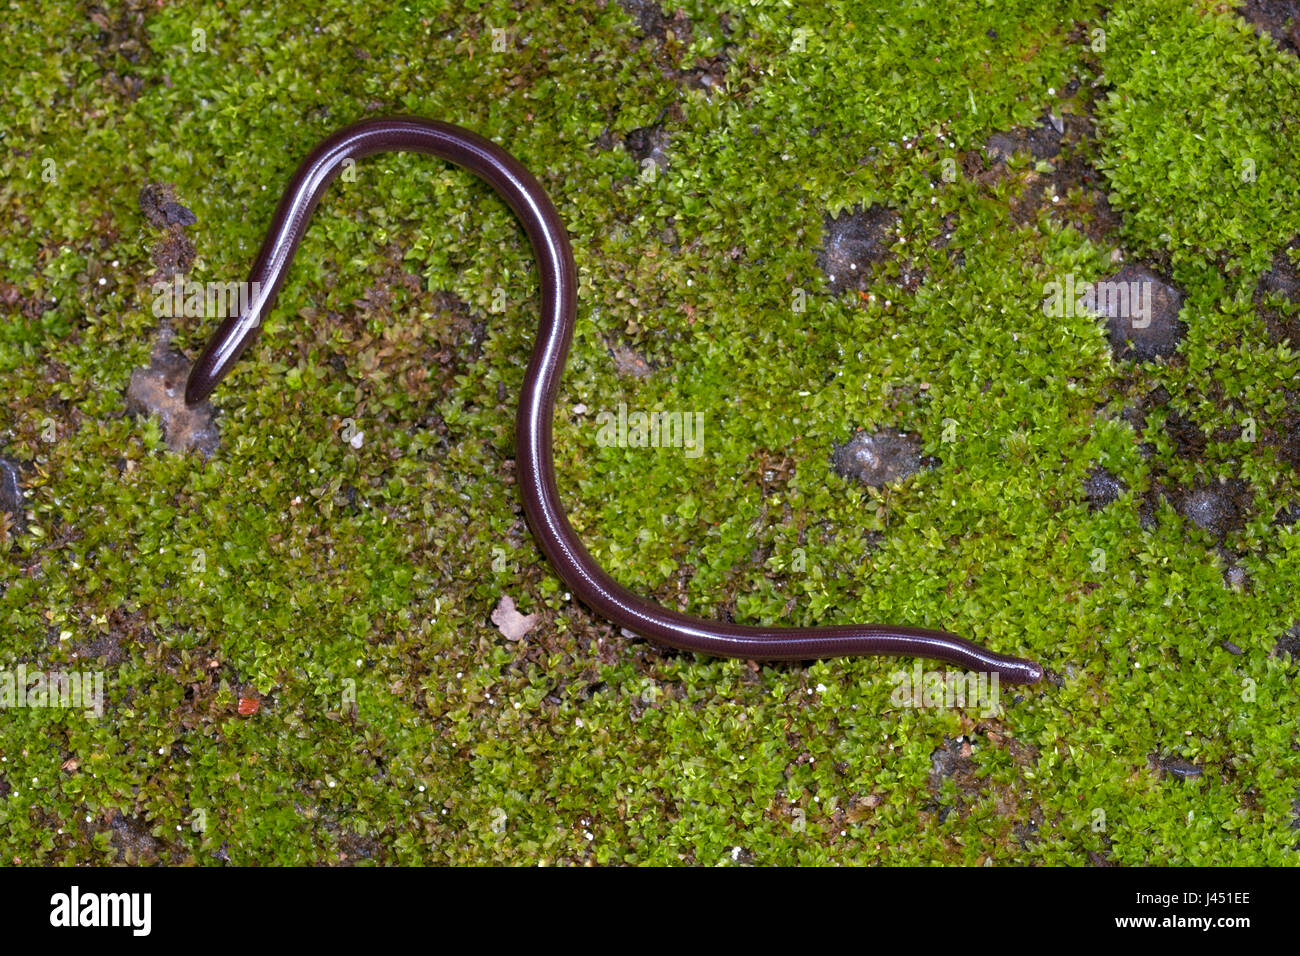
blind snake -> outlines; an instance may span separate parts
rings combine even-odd
[[[185,396],[188,405],[203,401],[244,353],[275,300],[316,205],[345,162],[389,150],[427,153],[462,167],[484,180],[505,200],[523,226],[540,267],[541,307],[539,331],[523,382],[516,423],[517,473],[524,509],[538,543],[561,578],[581,602],[616,625],[659,644],[708,655],[764,661],[867,655],[897,655],[927,658],[998,676],[1000,681],[1018,684],[1038,682],[1043,669],[1035,662],[994,653],[951,633],[913,627],[850,625],[791,628],[743,625],[688,616],[639,597],[615,582],[590,555],[571,526],[558,495],[552,456],[552,414],[575,323],[577,274],[568,236],[553,204],[539,182],[514,157],[481,136],[447,123],[411,117],[365,119],[327,137],[297,168],[281,198],[250,274],[250,288],[256,290],[242,311],[227,317],[207,344],[189,376]]]

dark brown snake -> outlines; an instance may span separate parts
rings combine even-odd
[[[552,454],[552,414],[575,323],[577,278],[574,259],[566,232],[550,199],[536,179],[512,156],[478,135],[447,123],[416,118],[395,117],[365,120],[338,131],[319,145],[299,166],[283,194],[251,272],[250,287],[259,290],[243,311],[226,319],[208,343],[187,380],[186,401],[192,405],[206,398],[247,348],[275,301],[316,204],[346,161],[388,151],[414,151],[430,154],[465,168],[490,184],[512,209],[524,227],[540,267],[541,313],[538,335],[522,386],[516,425],[517,476],[524,507],[538,544],[577,599],[615,624],[655,642],[708,655],[757,660],[797,660],[864,655],[896,655],[932,658],[970,670],[996,674],[1002,682],[1021,684],[1038,682],[1043,669],[1035,662],[994,653],[951,633],[923,628],[874,625],[852,625],[793,628],[742,625],[702,619],[673,611],[633,594],[613,580],[593,559],[570,525],[557,493]]]

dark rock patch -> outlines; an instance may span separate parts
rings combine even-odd
[[[1084,481],[1083,490],[1091,510],[1098,511],[1115,501],[1124,494],[1127,486],[1106,469],[1102,467],[1095,467]]]
[[[843,444],[834,446],[832,462],[835,472],[845,479],[873,487],[878,487],[904,479],[937,462],[932,458],[923,456],[920,438],[914,434],[883,430],[875,433],[860,431]]]
[[[1083,299],[1087,308],[1106,321],[1107,331],[1115,358],[1145,361],[1172,355],[1185,333],[1185,326],[1177,316],[1185,298],[1184,293],[1142,264],[1127,264],[1114,275],[1094,283]]]
[[[643,167],[646,160],[652,160],[659,169],[666,169],[668,165],[667,149],[670,137],[661,123],[631,130],[624,138],[624,147],[627,153],[637,161],[638,165]]]
[[[87,18],[100,30],[95,40],[107,57],[120,57],[128,63],[137,64],[146,59],[151,52],[148,31],[145,25],[145,13],[153,6],[146,0],[128,0],[116,10],[108,10],[96,4],[87,8]]]
[[[1204,530],[1220,538],[1244,528],[1252,497],[1250,485],[1241,479],[1220,479],[1217,483],[1199,482],[1189,489],[1179,489],[1173,493],[1173,503],[1182,516]]]
[[[215,452],[219,439],[212,406],[206,401],[192,407],[186,405],[184,394],[191,363],[182,353],[171,348],[172,331],[165,326],[160,332],[153,351],[149,368],[135,369],[126,390],[127,411],[133,415],[158,415],[168,447],[178,453],[195,448],[206,457]]]
[[[927,784],[932,797],[921,804],[922,813],[933,814],[941,823],[954,812],[964,817],[972,804],[978,801],[990,800],[996,805],[998,817],[1014,822],[1010,832],[1022,845],[1037,841],[1044,821],[1041,807],[1033,803],[1025,804],[1022,783],[998,784],[981,775],[973,754],[975,746],[994,747],[1005,751],[1022,771],[1032,767],[1038,758],[1038,749],[1021,743],[1014,738],[986,727],[977,727],[973,734],[944,739],[930,755],[930,769]],[[944,793],[951,785],[952,797]]]
[[[826,217],[823,229],[823,246],[818,255],[818,266],[825,274],[832,293],[839,294],[848,289],[865,290],[869,284],[874,268],[888,257],[890,248],[897,236],[898,216],[892,210],[880,205],[874,205],[864,210],[858,207],[842,211],[838,217]]]
[[[1167,755],[1153,754],[1148,758],[1153,768],[1165,777],[1181,780],[1187,780],[1203,776],[1203,768],[1177,755]]]
[[[1238,12],[1246,21],[1254,26],[1256,37],[1267,32],[1282,49],[1300,55],[1300,0],[1246,0]]]
[[[1278,639],[1271,655],[1279,658],[1285,656],[1289,657],[1292,663],[1300,664],[1300,621],[1297,621],[1293,626],[1285,631]]]
[[[96,635],[94,638],[79,645],[72,653],[72,657],[85,659],[100,660],[110,665],[119,663],[124,659],[125,655],[121,647],[121,633],[108,632]]]
[[[1293,301],[1300,301],[1300,275],[1290,253],[1300,249],[1300,238],[1295,238],[1275,253],[1270,268],[1261,275],[1257,285],[1257,293],[1263,294],[1272,293],[1280,294]]]
[[[166,228],[174,225],[184,227],[197,223],[197,218],[192,211],[177,201],[173,185],[168,183],[149,183],[142,187],[138,195],[138,204],[146,219],[157,228]]]
[[[985,144],[985,151],[993,163],[1003,163],[1017,153],[1026,153],[1038,160],[1050,159],[1060,153],[1064,141],[1065,127],[1064,118],[1051,113],[1045,113],[1033,127],[1018,127],[1010,131],[994,133]]]
[[[1224,569],[1224,583],[1227,588],[1237,591],[1242,591],[1246,589],[1249,583],[1249,577],[1246,568],[1234,562]],[[1240,649],[1236,649],[1236,653],[1240,653]]]
[[[9,538],[22,534],[26,528],[25,505],[22,476],[22,464],[16,460],[0,456],[0,513],[0,545],[5,544]]]

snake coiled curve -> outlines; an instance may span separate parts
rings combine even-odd
[[[517,476],[524,508],[538,544],[575,597],[615,624],[659,644],[709,655],[757,660],[795,660],[864,655],[898,655],[928,658],[997,676],[1003,683],[1036,683],[1043,674],[1038,663],[995,653],[948,632],[912,627],[873,625],[846,625],[791,628],[745,625],[702,619],[671,610],[637,596],[617,583],[597,564],[576,535],[559,500],[552,457],[552,414],[575,323],[577,278],[570,240],[553,204],[540,184],[519,162],[495,144],[471,132],[446,123],[411,117],[362,120],[329,136],[298,167],[281,198],[250,275],[250,287],[257,290],[242,311],[225,319],[205,348],[188,378],[185,401],[194,405],[207,397],[248,347],[281,288],[297,248],[324,190],[348,161],[387,151],[419,151],[453,163],[482,178],[505,200],[523,225],[540,267],[541,309],[539,329],[520,395],[516,431]]]

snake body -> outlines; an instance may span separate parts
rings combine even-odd
[[[281,198],[250,274],[250,288],[258,290],[239,313],[227,317],[207,344],[186,382],[186,402],[194,405],[207,397],[245,351],[274,303],[311,216],[325,189],[349,161],[382,152],[415,150],[451,162],[481,177],[506,201],[524,227],[540,268],[541,305],[539,330],[523,383],[516,424],[517,477],[526,514],[537,541],[557,573],[579,600],[616,625],[659,644],[709,655],[765,661],[868,655],[897,655],[929,658],[997,676],[1006,683],[1035,683],[1043,670],[1034,662],[991,652],[970,641],[946,632],[913,627],[850,625],[791,628],[743,625],[699,618],[671,610],[637,596],[613,580],[592,557],[574,531],[561,504],[555,479],[552,449],[552,412],[576,321],[576,267],[567,233],[550,198],[536,179],[511,155],[481,136],[450,124],[410,116],[361,120],[327,137],[298,167]]]

